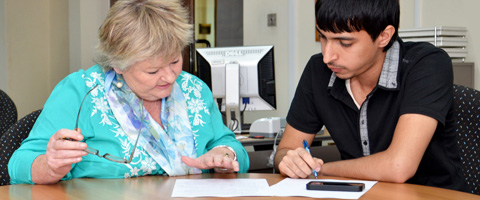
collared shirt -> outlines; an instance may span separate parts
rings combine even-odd
[[[316,133],[325,125],[339,149],[342,159],[352,159],[377,153],[385,150],[390,146],[399,117],[404,114],[411,113],[422,114],[438,120],[438,126],[415,175],[408,182],[459,190],[463,187],[456,136],[454,128],[453,107],[453,72],[450,58],[444,51],[426,43],[404,43],[400,40],[388,50],[377,86],[369,93],[359,109],[346,89],[345,80],[336,77],[334,73],[323,62],[322,53],[312,56],[303,73],[299,83],[286,120],[293,128],[306,133]]]
[[[378,86],[394,90],[398,87],[397,81],[399,54],[400,47],[399,42],[395,42],[392,46],[387,52],[378,83]],[[360,136],[362,144],[363,155],[365,156],[370,155],[370,144],[368,134],[368,124],[367,111],[369,100],[371,97],[370,93],[360,107],[360,120],[359,118],[360,126]],[[349,80],[345,80],[347,92],[352,96],[352,99],[357,107],[359,106],[353,97],[350,87]],[[335,73],[332,73],[329,84],[330,89],[332,87],[337,77]]]

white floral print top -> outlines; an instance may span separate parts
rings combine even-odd
[[[32,161],[39,155],[45,154],[47,144],[51,136],[61,129],[73,129],[80,104],[83,98],[91,88],[98,84],[103,88],[105,75],[100,66],[96,65],[86,70],[81,70],[68,76],[59,83],[52,92],[33,128],[28,138],[24,140],[21,146],[13,155],[9,163],[9,172],[12,184],[25,183],[32,183],[30,174]],[[188,110],[188,115],[194,135],[197,156],[201,156],[214,147],[220,145],[228,145],[236,151],[241,173],[247,172],[249,165],[248,155],[240,142],[235,139],[235,135],[223,125],[222,117],[214,101],[210,90],[206,84],[197,77],[183,71],[177,79],[186,99]],[[120,127],[111,110],[103,90],[98,89],[91,92],[83,104],[78,123],[84,137],[84,141],[90,146],[99,150],[101,156],[107,153],[120,157],[129,156],[133,148],[134,139],[130,140]],[[138,176],[164,174],[163,170],[148,154],[142,147],[138,146],[132,162],[128,164],[119,164],[91,154],[83,157],[82,161],[73,165],[71,170],[62,180],[87,177],[96,178],[126,178]],[[211,170],[203,170],[204,173]]]

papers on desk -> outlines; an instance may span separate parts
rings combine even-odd
[[[276,196],[300,196],[316,198],[327,198],[350,199],[358,199],[370,189],[378,182],[376,181],[340,180],[326,179],[296,179],[287,178],[274,185],[270,186],[270,191]],[[365,189],[361,192],[348,192],[328,191],[306,190],[306,184],[311,181],[318,181],[320,180],[325,181],[348,182],[356,182],[365,184]]]
[[[350,180],[314,179],[297,179],[285,178],[285,179],[276,184],[269,187],[268,182],[264,179],[177,179],[172,193],[172,197],[226,197],[249,196],[299,196],[319,198],[358,199],[370,189],[378,181],[361,181],[355,180],[355,182],[365,183],[365,189],[361,192],[342,192],[306,190],[306,184],[311,181],[317,181],[321,180],[325,181],[350,182],[354,181]]]
[[[248,196],[273,196],[269,189],[269,185],[266,179],[177,179],[172,193],[172,197],[225,197]]]

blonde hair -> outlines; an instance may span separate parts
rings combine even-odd
[[[118,0],[111,8],[104,22],[99,31],[99,43],[97,48],[102,55],[97,62],[107,71],[115,68],[124,71],[137,62],[156,57],[169,58],[179,54],[188,45],[192,42],[192,26],[189,22],[189,16],[187,11],[178,0]]]

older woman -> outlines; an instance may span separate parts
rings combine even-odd
[[[21,183],[47,184],[69,179],[86,177],[99,178],[124,178],[147,175],[182,175],[208,172],[214,169],[218,172],[247,172],[249,164],[247,153],[240,143],[235,139],[235,135],[223,125],[221,115],[207,86],[195,76],[182,71],[182,49],[191,42],[192,32],[186,12],[177,0],[126,0],[117,2],[110,10],[106,20],[100,29],[100,42],[98,48],[103,55],[98,64],[85,71],[81,70],[68,76],[55,87],[29,136],[11,158],[8,166],[12,184]]]

